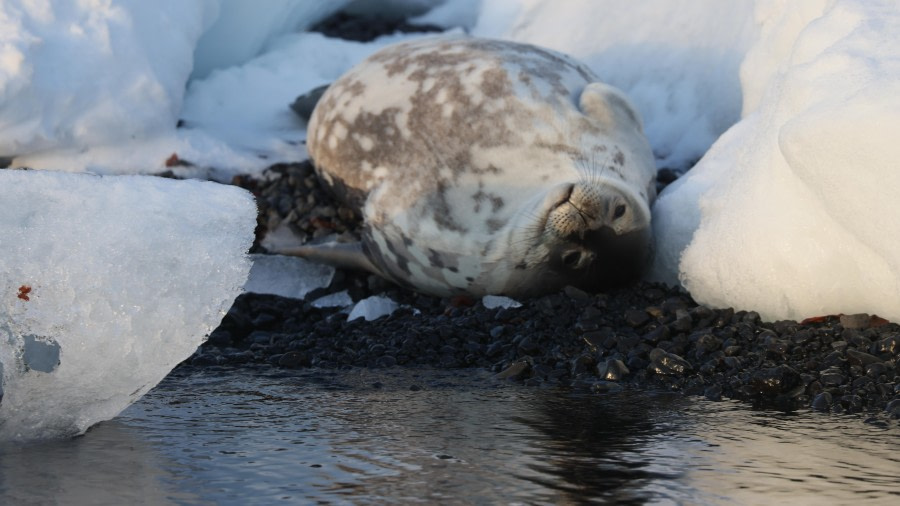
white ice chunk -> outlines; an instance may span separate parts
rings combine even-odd
[[[900,180],[897,162],[900,157],[900,53],[897,48],[900,14],[893,2],[843,1],[804,2],[802,10],[787,2],[759,2],[755,15],[762,25],[762,37],[749,53],[740,72],[747,93],[743,120],[722,136],[693,170],[662,194],[653,212],[660,256],[655,275],[671,281],[678,277],[696,300],[709,305],[753,309],[768,319],[796,319],[825,314],[867,312],[900,321],[900,214],[896,203]]]
[[[356,303],[348,316],[348,322],[359,318],[363,318],[368,321],[375,320],[383,316],[389,315],[399,308],[397,303],[388,297],[377,295],[362,300]]]
[[[31,171],[0,170],[0,363],[2,395],[0,402],[0,440],[71,436],[85,431],[90,425],[113,417],[160,381],[176,365],[191,354],[219,322],[246,280],[251,265],[245,254],[251,244],[256,220],[256,206],[249,193],[236,187],[196,181],[180,181],[144,176],[103,177]]]
[[[335,272],[333,267],[293,256],[256,254],[251,256],[253,264],[244,288],[246,292],[262,294],[270,294],[297,299],[303,299],[308,292],[320,288],[327,287],[331,282]]]
[[[522,306],[521,303],[513,299],[503,296],[487,295],[482,298],[482,303],[487,309],[504,308],[517,308]]]
[[[342,307],[348,307],[353,304],[353,301],[349,294],[345,289],[343,291],[331,294],[318,298],[311,303],[313,307],[319,308]]]

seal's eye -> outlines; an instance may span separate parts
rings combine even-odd
[[[573,268],[577,266],[581,258],[581,254],[578,250],[573,250],[566,253],[562,256],[562,261],[564,266],[569,268]]]
[[[613,219],[617,219],[622,217],[625,213],[626,209],[626,207],[624,204],[620,204],[616,206],[614,210]]]

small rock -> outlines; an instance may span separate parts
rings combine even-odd
[[[896,418],[894,419],[900,418],[900,399],[894,399],[887,404],[885,410],[891,418]]]
[[[604,380],[613,381],[619,381],[630,372],[627,366],[620,359],[608,359],[606,362],[602,363],[597,366],[597,376]]]
[[[863,366],[867,366],[871,364],[883,362],[875,356],[866,353],[851,349],[847,349],[847,356],[850,363]]]
[[[531,367],[532,361],[530,358],[524,358],[516,361],[511,364],[505,369],[495,375],[496,378],[501,379],[516,379],[524,377]]]
[[[722,388],[719,384],[715,384],[708,387],[704,390],[703,395],[708,399],[714,401],[720,401],[722,398]]]
[[[575,300],[581,301],[585,301],[590,300],[590,295],[584,291],[576,287],[568,285],[562,290],[566,295]]]
[[[811,407],[816,410],[825,412],[830,411],[833,400],[831,394],[827,392],[822,392],[816,395],[811,404]]]
[[[876,343],[875,351],[878,353],[887,353],[892,355],[896,355],[900,350],[900,336],[895,335],[884,338]]]
[[[306,354],[298,351],[291,351],[284,353],[278,362],[279,367],[292,368],[308,367],[310,364],[310,359]]]
[[[772,396],[786,393],[800,384],[800,376],[795,370],[785,365],[781,365],[776,367],[757,371],[752,375],[750,383],[758,393]]]
[[[838,371],[830,369],[820,373],[819,380],[825,387],[832,386],[838,386],[843,384],[846,382],[846,378]]]
[[[626,311],[624,316],[626,324],[633,328],[636,328],[644,325],[650,321],[650,316],[646,311],[642,310],[637,310],[635,309]]]
[[[841,406],[848,412],[857,412],[862,410],[863,406],[862,398],[857,395],[852,394],[848,395],[843,395],[840,400]]]
[[[655,348],[650,352],[649,357],[651,361],[650,370],[658,374],[667,375],[683,375],[686,371],[691,369],[691,365],[683,358],[675,354],[667,352],[660,348]]]

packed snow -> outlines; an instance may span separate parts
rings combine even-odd
[[[623,89],[639,109],[659,167],[688,173],[660,196],[654,212],[658,256],[653,278],[683,284],[697,300],[712,305],[754,309],[771,319],[866,311],[900,321],[900,218],[889,200],[900,182],[889,164],[900,147],[890,139],[898,120],[898,9],[894,2],[857,0],[733,0],[643,0],[634,4],[610,0],[393,0],[389,2],[353,2],[377,9],[432,9],[413,18],[458,32],[534,43],[568,53],[586,62],[604,80]],[[0,6],[0,159],[12,158],[11,165],[101,173],[152,173],[170,168],[180,175],[227,180],[238,172],[258,173],[271,163],[305,159],[305,125],[286,107],[296,96],[332,80],[383,45],[423,35],[394,34],[366,44],[339,40],[301,31],[346,2],[279,1],[251,10],[241,0],[166,1],[162,9],[119,0],[74,3],[63,0],[6,0]],[[172,153],[187,164],[165,167]],[[240,19],[241,33],[234,36],[234,19]]]
[[[244,255],[252,242],[257,213],[251,195],[239,188],[201,181],[179,181],[147,176],[97,176],[36,171],[0,170],[0,384],[0,440],[58,437],[79,434],[98,421],[113,417],[159,382],[177,364],[192,354],[218,323],[242,288],[251,264]]]

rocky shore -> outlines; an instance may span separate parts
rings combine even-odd
[[[900,417],[900,325],[865,315],[829,316],[801,323],[791,321],[763,322],[755,311],[716,310],[697,305],[690,297],[672,288],[644,283],[604,294],[589,294],[570,287],[556,294],[521,301],[521,307],[488,308],[479,300],[437,298],[410,292],[369,274],[338,271],[329,287],[312,292],[302,301],[266,295],[242,294],[209,339],[188,362],[197,366],[253,363],[285,368],[409,367],[484,368],[504,378],[536,386],[561,386],[603,392],[620,389],[626,383],[681,392],[713,399],[732,398],[781,409],[812,408],[823,411],[850,412],[887,410],[891,416]],[[261,180],[241,178],[235,182],[256,193],[260,209],[258,238],[277,226],[290,226],[295,234],[311,239],[333,234],[352,234],[360,221],[350,210],[336,205],[317,182],[309,163],[273,166]],[[401,304],[398,311],[374,321],[347,321],[347,310],[315,307],[310,301],[345,289],[354,301],[382,294]]]
[[[504,378],[536,386],[562,386],[601,393],[621,389],[625,383],[717,399],[732,398],[781,409],[809,408],[835,412],[886,411],[890,417],[900,418],[900,325],[865,315],[829,316],[801,323],[791,321],[763,322],[755,311],[715,310],[697,305],[690,297],[672,288],[642,283],[606,294],[588,294],[573,288],[542,297],[521,301],[521,308],[488,308],[479,300],[436,298],[410,292],[369,274],[338,271],[329,287],[309,293],[304,301],[252,294],[241,295],[210,338],[186,363],[197,366],[264,364],[280,368],[416,367],[485,368]],[[261,179],[238,178],[233,182],[255,193],[260,209],[255,251],[263,251],[258,242],[267,232],[283,226],[308,241],[334,234],[353,234],[360,220],[351,210],[336,204],[319,185],[309,163],[273,165]],[[431,31],[437,28],[411,26],[403,20],[374,20],[341,13],[314,28],[327,35],[362,41],[395,31]],[[348,321],[345,309],[316,307],[309,301],[346,290],[355,302],[373,295],[385,295],[401,305],[392,315],[373,321]],[[674,180],[678,173],[664,168],[658,176],[659,189]]]

